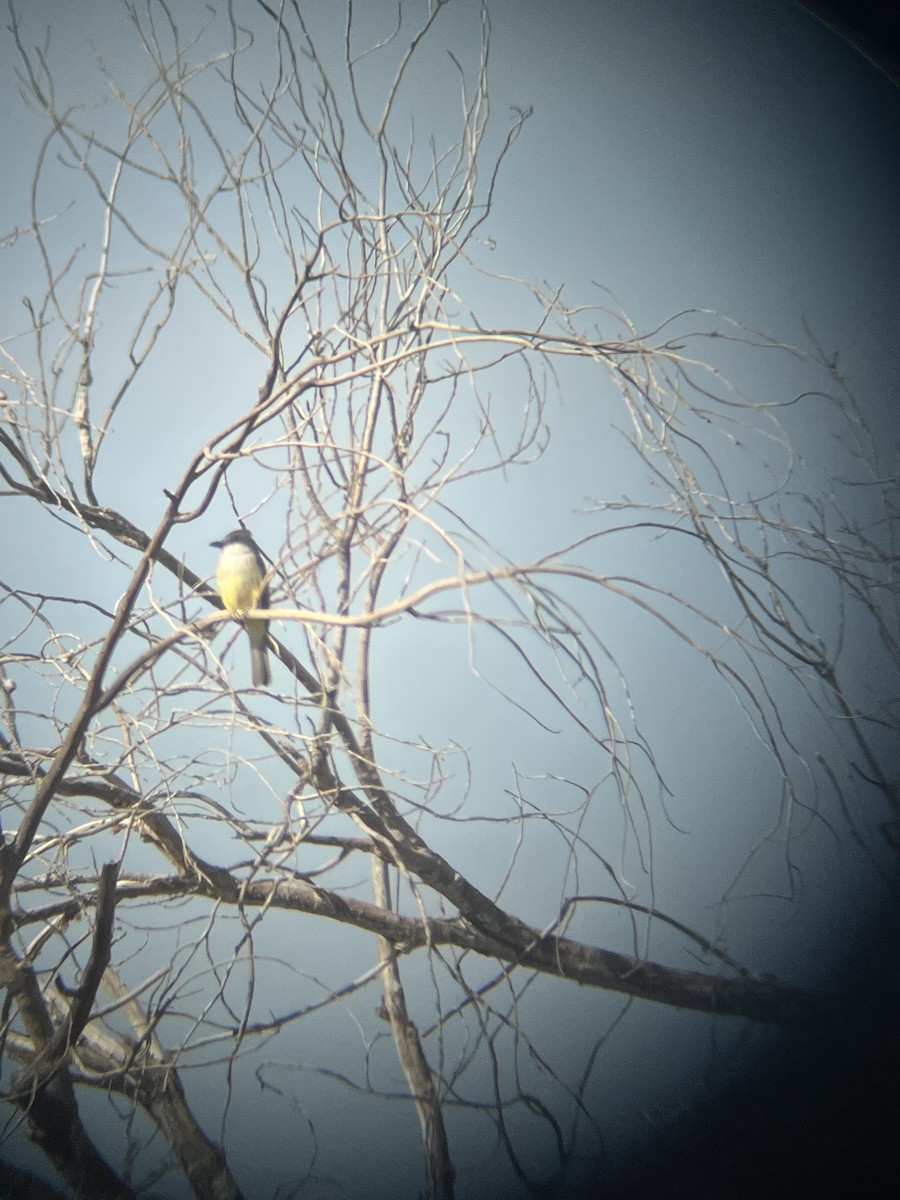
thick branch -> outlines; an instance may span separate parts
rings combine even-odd
[[[424,1053],[416,1026],[409,1017],[395,947],[387,938],[380,936],[378,942],[380,959],[386,965],[382,975],[384,1010],[389,1021],[400,1061],[415,1103],[422,1131],[428,1175],[430,1200],[452,1200],[455,1171],[451,1161],[441,1106],[433,1076]],[[372,860],[375,902],[385,911],[389,905],[388,867],[382,861]]]
[[[72,1077],[76,1083],[118,1092],[143,1108],[154,1121],[170,1145],[198,1200],[242,1200],[242,1194],[221,1151],[203,1132],[190,1110],[172,1057],[163,1050],[133,998],[122,1005],[140,1039],[137,1046],[98,1023],[88,1026],[79,1042],[72,1069]],[[35,1059],[34,1051],[24,1038],[11,1033],[6,1044],[10,1056],[25,1063],[27,1070],[32,1069]],[[108,968],[103,980],[104,987],[115,1000],[122,1000],[128,991],[115,972]]]
[[[214,877],[228,876],[229,886],[220,890],[211,877],[134,877],[121,881],[116,892],[119,902],[151,896],[183,896],[203,894],[222,903],[300,911],[347,924],[388,939],[399,954],[433,945],[449,945],[581,984],[695,1011],[783,1024],[813,1016],[824,1001],[817,995],[772,979],[747,974],[735,978],[676,968],[568,939],[547,935],[510,917],[509,921],[522,931],[515,946],[460,917],[423,920],[401,915],[372,904],[323,889],[303,879],[278,880],[254,879],[239,887],[223,868],[214,868]]]
[[[49,1053],[57,1037],[34,971],[28,964],[18,962],[8,944],[0,948],[0,982],[12,995],[34,1051],[32,1062],[15,1084],[12,1100],[25,1114],[29,1136],[44,1152],[75,1192],[92,1200],[136,1200],[134,1192],[112,1169],[90,1140],[81,1121],[69,1072],[64,1064],[51,1071],[45,1069],[51,1060]]]
[[[129,999],[123,1006],[142,1044],[138,1056],[128,1054],[125,1070],[133,1096],[155,1122],[175,1154],[198,1200],[241,1200],[242,1195],[220,1148],[205,1135],[190,1109],[172,1056],[167,1054],[151,1031],[145,1015],[135,999]],[[128,990],[116,972],[110,969],[104,975],[104,986],[114,1000],[123,1000],[128,994]]]

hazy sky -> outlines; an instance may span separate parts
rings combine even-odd
[[[534,107],[498,185],[495,211],[484,227],[486,267],[564,289],[571,301],[623,310],[641,331],[684,309],[712,310],[788,343],[803,342],[807,328],[828,354],[834,354],[875,433],[884,476],[897,472],[900,221],[900,91],[833,33],[784,0],[556,0],[490,0],[492,110],[501,131],[514,108]],[[759,893],[785,894],[788,856],[779,839],[758,859],[731,906],[717,907],[745,854],[778,822],[780,803],[766,756],[748,739],[741,712],[722,705],[708,676],[670,648],[664,661],[630,613],[612,604],[595,612],[633,689],[634,702],[672,790],[673,823],[654,834],[659,905],[713,935],[726,924],[730,951],[751,967],[817,986],[838,976],[852,943],[874,934],[869,915],[880,895],[846,845],[802,824],[792,853],[803,863],[805,900],[792,906]],[[589,775],[585,746],[527,732],[517,713],[500,705],[486,709],[455,643],[428,640],[429,668],[444,681],[441,689],[418,687],[420,630],[399,625],[376,662],[398,685],[382,723],[399,738],[447,740],[450,708],[453,735],[482,767],[477,786],[501,795],[513,785],[512,757],[535,799],[560,797],[549,779]],[[590,1095],[612,1152],[632,1144],[701,1091],[713,1041],[725,1076],[739,1064],[742,1029],[718,1030],[691,1014],[658,1009],[624,1025],[604,1052],[604,1067]],[[202,316],[187,343],[171,347],[184,392],[153,396],[120,436],[143,470],[105,478],[110,497],[139,525],[155,527],[179,437],[189,446],[222,423],[196,395],[241,413],[259,385],[259,362],[217,356],[215,320]],[[531,484],[471,493],[496,542],[526,555],[566,540],[572,509],[640,487],[628,474],[613,434],[601,442],[582,435],[593,396],[575,386],[562,397],[557,437]],[[324,1085],[317,1097],[322,1176],[340,1177],[352,1121],[355,1161],[382,1160],[381,1138],[397,1145],[382,1185],[397,1197],[415,1195],[420,1161],[416,1123],[395,1127],[397,1108],[374,1115],[367,1100]],[[96,79],[80,66],[89,40],[119,69],[138,56],[115,0],[82,5],[39,1],[22,7],[24,27],[35,42],[47,23],[61,87],[87,99]],[[565,997],[540,983],[529,997],[533,1027],[573,1072],[618,1009],[584,988]],[[17,108],[11,40],[0,34],[0,129],[4,162],[0,231],[23,224],[38,122]],[[262,1145],[251,1100],[239,1102],[230,1134],[240,1141],[235,1169],[251,1167],[262,1198],[284,1178],[278,1165],[297,1136],[294,1114],[269,1115]],[[8,500],[0,542],[3,566],[27,560],[18,587],[52,581],[67,540],[60,528],[16,518]],[[824,487],[847,466],[825,414],[808,407],[785,419],[799,452],[796,483]],[[541,841],[526,846],[504,901],[526,919],[545,925],[561,883]],[[611,544],[615,570],[645,569],[702,594],[707,568],[669,545]],[[487,889],[509,830],[442,827],[435,843]],[[721,360],[747,387],[782,399],[809,386],[803,365],[724,354]],[[449,128],[445,98],[454,72],[437,50],[422,73],[414,120],[421,134]],[[171,547],[201,572],[215,568],[209,542],[235,523],[223,503],[201,524],[176,531]],[[475,0],[451,0],[437,27],[436,42],[462,56],[480,41]],[[507,1170],[479,1167],[474,1152],[458,1181],[461,1198],[518,1194]],[[352,1020],[322,1028],[332,1069],[352,1071],[360,1045]],[[491,322],[527,315],[527,301],[486,280],[476,299]],[[888,690],[861,634],[845,668],[852,687]],[[21,324],[16,310],[29,279],[5,277],[0,334]],[[802,752],[813,759],[828,729],[814,713],[798,719]],[[811,577],[808,603],[827,631],[836,618],[827,588]],[[325,1196],[371,1197],[371,1177],[350,1171]],[[513,676],[501,653],[485,646],[479,666],[499,681]],[[631,932],[611,921],[593,936],[601,944],[627,950]],[[265,515],[252,527],[261,543],[275,544],[281,529]],[[363,7],[374,34],[394,6],[380,1]],[[328,961],[328,930],[313,930],[306,951]],[[502,762],[488,757],[500,733],[511,754]],[[766,1038],[748,1033],[751,1049]]]

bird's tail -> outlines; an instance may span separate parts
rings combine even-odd
[[[251,668],[253,685],[257,687],[268,687],[270,683],[270,674],[267,650],[263,647],[251,646]]]
[[[268,687],[270,683],[270,671],[266,646],[268,631],[268,626],[266,622],[256,621],[247,621],[245,625],[251,645],[251,669],[253,685],[257,687]]]

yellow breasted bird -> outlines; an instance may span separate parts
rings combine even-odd
[[[218,588],[225,608],[233,615],[239,617],[250,608],[269,608],[269,590],[265,582],[267,571],[261,552],[249,532],[244,529],[237,529],[211,545],[221,549],[216,576]],[[267,652],[268,622],[263,620],[242,620],[251,644],[251,665],[253,686],[266,687],[271,683]]]

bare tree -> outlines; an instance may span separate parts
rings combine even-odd
[[[483,1121],[523,1183],[538,1184],[520,1118],[552,1143],[556,1178],[600,1136],[588,1094],[616,1007],[577,1073],[549,1059],[528,1019],[540,984],[550,1005],[580,985],[616,996],[760,1023],[791,1024],[818,1011],[817,996],[740,964],[713,931],[696,929],[658,902],[653,854],[681,812],[632,690],[629,638],[676,645],[741,716],[774,770],[777,827],[830,829],[883,872],[899,799],[884,757],[897,715],[844,680],[844,635],[859,620],[880,646],[888,682],[898,666],[893,484],[834,364],[697,312],[643,333],[614,310],[573,304],[559,291],[489,273],[487,228],[504,164],[530,114],[519,111],[498,135],[489,110],[487,13],[476,63],[441,59],[441,84],[456,78],[454,124],[430,132],[411,122],[416,88],[447,6],[435,1],[375,37],[351,0],[341,38],[329,38],[300,3],[234,2],[223,13],[124,3],[147,70],[136,80],[97,51],[88,95],[68,96],[53,57],[9,10],[24,102],[45,124],[25,216],[2,240],[11,279],[28,278],[24,324],[3,331],[1,461],[7,512],[53,543],[58,569],[33,585],[24,562],[4,566],[2,942],[7,1099],[71,1187],[84,1196],[133,1196],[154,1187],[144,1148],[164,1144],[198,1198],[241,1195],[228,1161],[228,1119],[259,1085],[317,1137],[328,1118],[306,1114],[297,1035],[337,1008],[365,1021],[355,1075],[336,1037],[327,1074],[368,1103],[396,1092],[379,1047],[389,1031],[420,1122],[430,1196],[454,1194],[453,1117]],[[250,692],[245,640],[209,583],[212,540],[245,518],[269,556],[275,687]],[[549,544],[527,514],[558,504],[548,460],[575,396],[580,437],[596,443],[596,497],[559,497],[578,530]],[[834,424],[848,467],[828,493],[808,491],[792,448],[791,419],[804,404]],[[817,393],[749,396],[721,375],[715,355],[731,348],[821,371]],[[813,760],[791,716],[796,696],[834,736]],[[108,1094],[121,1139],[92,1124],[78,1101],[91,1091]],[[563,744],[572,773],[517,762],[522,729],[540,757]],[[460,738],[469,706],[490,717],[490,757]],[[446,713],[441,745],[408,721],[418,705]],[[522,534],[497,545],[497,511],[523,505]],[[812,574],[833,596],[825,616],[804,602]],[[627,500],[603,479],[623,462],[634,487]],[[672,556],[695,562],[692,587],[672,583]],[[289,1179],[296,1189],[318,1176],[312,1150]],[[863,523],[853,502],[861,490],[886,516]],[[535,840],[548,877],[530,902]],[[799,878],[789,835],[780,854],[791,887]],[[483,838],[492,869],[469,853]]]

